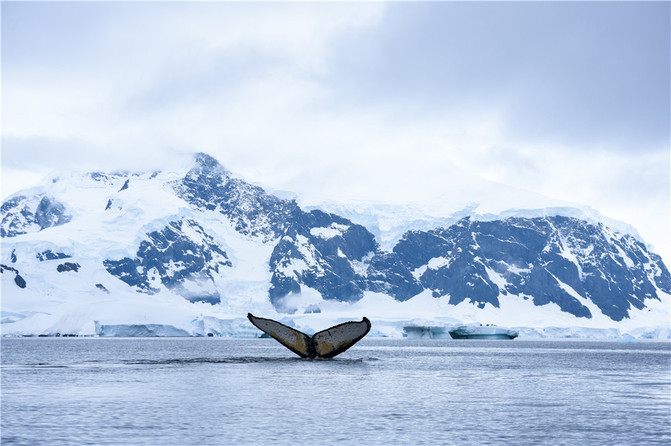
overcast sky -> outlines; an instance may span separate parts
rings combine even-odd
[[[156,168],[197,151],[208,152],[244,179],[296,193],[311,200],[374,200],[399,203],[438,200],[453,193],[467,197],[472,184],[498,184],[590,206],[610,217],[632,223],[669,263],[670,242],[670,2],[376,3],[78,3],[2,2],[2,197],[36,183],[50,171],[64,169]]]

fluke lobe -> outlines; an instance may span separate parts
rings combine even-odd
[[[339,324],[322,331],[316,333],[311,337],[295,329],[274,320],[258,317],[248,313],[247,317],[254,326],[275,339],[290,350],[303,358],[332,358],[348,349],[361,339],[370,331],[371,325],[370,321],[365,317],[359,322],[355,321]]]

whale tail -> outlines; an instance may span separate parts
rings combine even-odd
[[[295,329],[274,320],[257,317],[248,312],[247,317],[252,324],[262,331],[275,339],[290,350],[303,358],[331,358],[345,351],[361,339],[370,331],[371,325],[370,321],[365,317],[360,321],[355,321],[339,324],[317,333],[311,337]]]

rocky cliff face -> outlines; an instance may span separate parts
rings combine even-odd
[[[275,302],[286,294],[299,292],[302,285],[318,290],[324,299],[334,299],[344,301],[356,301],[362,297],[367,285],[364,273],[366,257],[372,255],[378,247],[374,238],[364,227],[337,216],[319,211],[313,211],[309,213],[297,213],[290,227],[277,243],[270,259],[270,266],[272,273],[271,287],[269,291],[271,301]]]
[[[579,317],[592,318],[588,303],[592,303],[613,320],[621,320],[626,317],[630,308],[643,308],[645,299],[659,299],[657,291],[671,292],[671,276],[659,256],[647,251],[644,245],[629,235],[617,234],[601,224],[596,225],[572,218],[555,216],[544,218],[510,218],[503,220],[483,222],[464,219],[452,226],[423,232],[408,232],[394,248],[401,260],[421,283],[424,288],[432,291],[434,296],[448,296],[453,305],[465,300],[480,306],[488,304],[498,307],[502,296],[509,294],[520,295],[532,300],[537,305],[555,303],[564,311]]]
[[[151,226],[154,230],[136,230],[129,254],[118,256],[112,249],[84,258],[78,244],[63,247],[63,236],[52,240],[48,229],[59,226],[65,230],[75,215],[87,214],[87,208],[73,212],[46,191],[33,195],[17,195],[2,203],[0,234],[3,238],[3,275],[9,274],[17,286],[31,287],[31,277],[38,277],[40,269],[34,265],[67,258],[78,267],[67,269],[79,279],[113,295],[111,281],[116,280],[133,291],[150,295],[165,289],[190,301],[220,304],[232,298],[229,283],[245,279],[235,276],[237,257],[229,255],[217,221],[233,229],[235,239],[252,241],[270,254],[257,258],[257,268],[267,272],[266,298],[282,311],[282,298],[308,289],[316,290],[324,300],[355,302],[367,292],[383,293],[404,302],[425,291],[454,305],[466,302],[478,307],[499,307],[502,300],[514,294],[538,306],[554,304],[563,312],[589,320],[599,311],[616,322],[628,317],[630,310],[646,308],[646,302],[660,299],[659,292],[671,293],[671,277],[663,261],[632,236],[615,232],[604,225],[559,215],[540,218],[507,218],[490,221],[476,221],[465,218],[447,227],[405,233],[391,251],[382,250],[370,230],[345,218],[318,210],[305,211],[294,201],[281,199],[232,175],[210,156],[198,154],[192,167],[183,175],[166,180],[159,174],[92,173],[89,177],[101,191],[99,200],[89,206],[101,212],[101,224],[111,232],[126,224],[133,228]],[[130,225],[130,219],[145,218],[137,208],[134,213],[122,207],[122,198],[134,193],[141,204],[152,201],[137,184],[148,190],[159,190],[177,204],[159,220],[148,220],[145,225]],[[79,226],[67,240],[77,240],[86,229]],[[40,232],[39,242],[29,241],[24,236]],[[100,271],[93,277],[86,271]],[[36,271],[24,276],[23,271]]]
[[[269,264],[272,275],[269,297],[274,302],[292,292],[299,293],[301,284],[319,290],[324,298],[348,301],[360,299],[366,287],[364,279],[355,271],[356,265],[366,255],[377,248],[374,238],[365,228],[337,216],[318,211],[305,212],[293,201],[280,199],[267,193],[261,188],[232,177],[216,160],[207,155],[199,154],[196,158],[196,164],[183,179],[172,184],[176,193],[195,208],[216,211],[231,222],[236,231],[245,236],[259,238],[265,243],[270,243],[275,245]]]
[[[40,231],[53,226],[63,225],[71,220],[71,216],[66,213],[64,205],[58,202],[45,194],[39,194],[32,196],[25,196],[21,195],[11,198],[4,202],[0,208],[0,214],[3,216],[0,224],[0,237],[12,237],[23,234]]]
[[[163,230],[150,232],[144,241],[140,243],[135,258],[126,257],[119,260],[104,260],[103,264],[109,273],[125,282],[139,292],[156,293],[162,285],[191,301],[201,301],[215,304],[220,302],[220,296],[213,282],[215,275],[223,274],[223,269],[232,266],[226,254],[213,240],[198,223],[192,220],[178,220],[170,222]],[[187,287],[187,282],[192,285]]]
[[[302,212],[294,201],[283,200],[268,194],[261,188],[231,177],[229,172],[212,157],[201,153],[196,156],[195,166],[188,172],[184,178],[172,184],[176,194],[196,209],[217,211],[230,221],[239,233],[246,236],[259,237],[268,242],[282,236],[291,225],[295,215]]]

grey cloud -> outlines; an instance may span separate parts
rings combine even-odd
[[[435,113],[445,110],[468,113],[494,108],[500,110],[507,121],[508,133],[531,140],[552,140],[581,148],[608,145],[614,150],[652,150],[667,146],[669,141],[669,53],[669,2],[636,3],[622,2],[562,2],[482,3],[448,2],[419,4],[392,4],[378,29],[370,29],[354,35],[339,47],[330,81],[340,91],[336,98],[352,98],[362,106],[384,103],[393,105],[400,119],[416,114]]]

